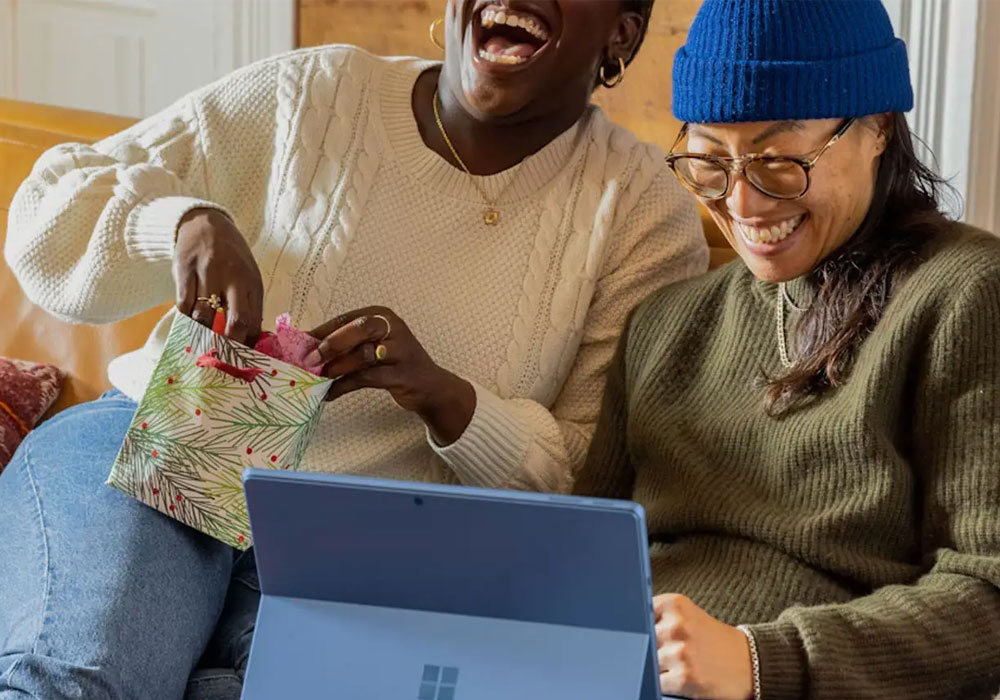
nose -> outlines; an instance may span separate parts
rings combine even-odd
[[[742,173],[734,177],[731,189],[725,200],[728,211],[733,215],[741,218],[748,219],[761,214],[773,206],[773,201],[750,184]]]

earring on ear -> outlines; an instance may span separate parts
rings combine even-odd
[[[443,17],[433,20],[429,27],[429,37],[432,44],[439,49],[443,51],[445,50],[445,45],[436,38],[436,30],[439,25],[443,25],[445,21]]]
[[[624,59],[619,56],[617,59],[619,65],[618,68],[618,72],[615,76],[614,79],[609,82],[607,78],[604,64],[601,65],[599,71],[599,78],[601,83],[607,88],[611,89],[617,86],[623,81],[626,69],[626,65]]]

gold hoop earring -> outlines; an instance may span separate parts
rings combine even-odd
[[[626,65],[624,59],[618,56],[617,60],[619,64],[619,70],[614,79],[610,82],[607,81],[604,63],[601,65],[599,71],[599,77],[602,84],[607,88],[611,89],[619,85],[623,81],[626,69]]]
[[[443,51],[445,50],[444,44],[438,41],[435,34],[437,27],[444,24],[445,20],[443,17],[432,21],[429,27],[429,37],[432,44],[439,49]]]

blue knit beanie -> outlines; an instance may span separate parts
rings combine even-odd
[[[685,45],[676,54],[673,72],[673,112],[680,121],[699,123],[723,123],[793,119],[846,118],[886,112],[906,112],[914,106],[905,43],[896,37],[881,0],[705,0],[696,16]]]

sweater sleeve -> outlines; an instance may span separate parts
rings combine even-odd
[[[501,488],[569,492],[575,473],[582,464],[596,424],[607,371],[629,312],[643,299],[662,285],[704,273],[708,266],[708,251],[694,200],[684,195],[668,175],[660,172],[613,235],[627,242],[621,253],[609,258],[610,263],[598,283],[586,317],[582,339],[575,361],[552,408],[528,399],[504,399],[482,386],[476,385],[477,406],[472,421],[458,441],[448,447],[432,446],[464,483]]]
[[[632,499],[635,473],[629,456],[627,442],[628,409],[627,366],[629,342],[633,326],[630,321],[622,335],[607,374],[607,380],[598,421],[590,447],[583,466],[576,476],[573,490],[577,495],[605,498]]]
[[[789,609],[774,622],[751,626],[759,648],[764,697],[768,700],[803,698],[838,700],[925,697],[940,700],[990,697],[1000,689],[1000,468],[1000,292],[1000,276],[995,268],[967,284],[949,308],[945,307],[931,337],[913,402],[912,459],[922,492],[923,575],[910,585],[890,585],[846,604]]]
[[[241,175],[254,178],[268,154],[217,147],[234,145],[237,135],[248,145],[260,140],[254,135],[274,132],[274,109],[258,98],[275,89],[261,89],[267,82],[267,69],[258,67],[238,72],[192,95],[121,133],[92,145],[67,144],[54,147],[41,157],[15,195],[10,209],[5,258],[29,298],[47,311],[70,322],[102,323],[120,320],[174,298],[172,260],[176,230],[182,217],[193,208],[212,207],[229,213],[244,202],[233,201],[231,193],[264,194]],[[216,174],[205,156],[213,138],[223,143],[214,144],[225,161]]]

